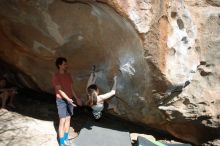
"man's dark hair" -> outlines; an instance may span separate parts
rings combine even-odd
[[[60,66],[63,62],[67,62],[67,59],[63,57],[59,57],[57,58],[55,63],[57,68],[59,69],[59,64]]]

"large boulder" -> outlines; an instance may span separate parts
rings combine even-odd
[[[145,1],[139,0],[135,1],[131,0],[49,0],[27,1],[29,0],[16,1],[0,0],[0,38],[1,42],[0,53],[1,60],[17,69],[18,76],[22,82],[27,87],[52,93],[51,78],[56,69],[54,62],[57,56],[63,56],[68,59],[69,69],[74,81],[74,87],[81,100],[86,100],[85,88],[92,66],[96,65],[98,76],[97,82],[103,93],[111,89],[113,75],[118,74],[119,80],[117,87],[117,97],[109,101],[109,106],[113,106],[117,109],[111,113],[137,123],[147,124],[167,131],[179,138],[198,145],[220,137],[219,122],[220,111],[218,107],[220,103],[220,76],[219,71],[220,51],[220,10],[218,1],[212,0],[205,0],[196,2],[192,0],[185,1],[181,0],[151,0]]]

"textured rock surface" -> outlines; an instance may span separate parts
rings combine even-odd
[[[0,112],[1,114],[1,127],[0,125],[1,132],[1,136],[0,141],[1,139],[1,145],[9,145],[13,146],[24,145],[29,145],[36,146],[40,145],[45,146],[51,145],[58,146],[56,135],[57,135],[54,126],[53,122],[34,119],[29,117],[14,113],[1,110]]]
[[[17,68],[23,74],[19,76],[28,87],[40,89],[52,93],[50,79],[55,69],[54,61],[57,56],[66,56],[69,61],[70,71],[74,80],[76,92],[85,100],[85,86],[93,63],[97,66],[99,76],[98,84],[104,92],[110,89],[112,83],[111,78],[120,69],[118,89],[117,97],[111,100],[110,104],[117,107],[115,114],[119,116],[139,123],[148,124],[165,130],[177,137],[198,144],[219,138],[219,120],[220,112],[218,108],[220,103],[220,76],[219,72],[220,54],[220,14],[219,1],[215,0],[186,1],[180,0],[139,0],[135,1],[113,0],[88,1],[61,0],[15,1],[1,0],[0,5],[0,39],[2,43],[0,50],[1,59]]]

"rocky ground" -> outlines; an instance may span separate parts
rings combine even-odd
[[[43,93],[37,93],[32,91],[22,90],[16,97],[15,102],[16,108],[12,109],[0,109],[0,146],[53,146],[58,146],[57,137],[58,120],[55,102],[54,98],[50,95]],[[117,118],[105,113],[103,119],[99,121],[109,126],[116,124],[122,125],[129,130],[133,146],[135,146],[138,134],[139,135],[153,139],[161,140],[164,142],[170,142],[174,143],[178,140],[164,132],[160,131],[147,127],[143,127]],[[92,120],[89,109],[85,108],[79,108],[75,110],[75,114],[72,119],[70,133],[70,140],[72,141],[77,135],[82,127],[87,121]]]

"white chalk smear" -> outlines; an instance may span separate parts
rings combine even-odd
[[[120,69],[123,73],[123,71],[129,74],[130,75],[134,76],[135,72],[136,72],[133,66],[132,67],[132,62],[127,62],[127,63],[120,67]]]

